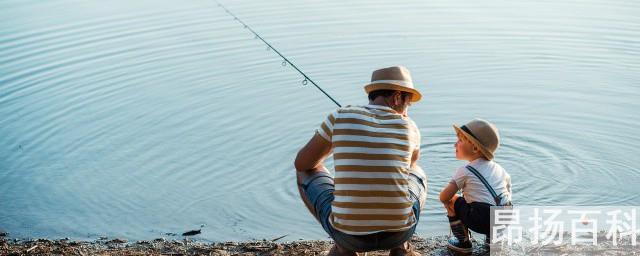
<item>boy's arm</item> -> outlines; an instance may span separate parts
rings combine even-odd
[[[461,189],[465,187],[464,186],[466,179],[466,169],[465,167],[461,167],[457,169],[449,183],[443,189],[440,194],[440,201],[444,203],[445,203],[452,199],[457,192]]]
[[[457,192],[458,191],[458,187],[454,181],[450,181],[447,185],[448,186],[444,187],[440,194],[440,201],[444,203],[446,203],[450,201]]]

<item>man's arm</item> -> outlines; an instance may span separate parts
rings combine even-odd
[[[332,144],[316,132],[315,134],[309,141],[298,153],[295,160],[294,165],[297,171],[303,171],[315,168],[325,168],[323,164],[324,160],[331,154],[332,148]]]

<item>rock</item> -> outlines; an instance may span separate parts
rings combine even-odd
[[[227,256],[231,255],[230,253],[224,250],[216,249],[211,251],[211,254],[217,256]]]
[[[196,235],[201,233],[201,229],[197,229],[199,230],[191,230],[183,233],[182,235],[185,236],[191,236]]]
[[[109,241],[107,242],[109,243],[114,243],[118,244],[127,243],[127,240],[116,238],[117,239],[113,239]]]

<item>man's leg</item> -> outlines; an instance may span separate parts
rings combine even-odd
[[[296,171],[298,188],[301,197],[305,205],[318,222],[322,224],[326,231],[329,232],[324,226],[328,225],[327,223],[323,223],[326,214],[323,215],[321,209],[316,209],[316,207],[323,208],[320,206],[314,205],[318,199],[319,193],[312,193],[314,198],[309,198],[309,196],[305,190],[304,186],[308,186],[307,189],[314,189],[309,187],[316,185],[313,181],[313,179],[319,178],[326,176],[331,177],[330,171],[323,167],[301,171]],[[334,241],[334,245],[331,249],[328,255],[331,256],[358,256],[358,254],[343,247],[338,245],[338,243]],[[313,190],[314,192],[318,192],[317,190]]]
[[[300,196],[304,203],[307,208],[314,217],[319,221],[318,216],[316,216],[316,212],[315,208],[305,192],[302,186],[302,184],[310,178],[320,173],[325,173],[329,175],[331,174],[326,168],[322,167],[320,168],[316,168],[303,171],[296,171],[298,189]]]
[[[427,177],[423,169],[418,165],[417,165],[409,171],[411,173],[417,177],[419,179],[413,179],[413,181],[422,181],[421,184],[416,184],[416,186],[411,190],[416,190],[414,193],[418,195],[418,199],[420,202],[420,209],[421,211],[424,207],[426,202],[427,194]],[[416,191],[420,188],[420,192]]]
[[[388,255],[391,256],[421,256],[421,254],[417,252],[413,246],[407,241],[405,242],[399,246],[391,249]]]
[[[416,221],[419,221],[420,214],[425,205],[427,194],[427,184],[426,176],[420,167],[418,170],[413,170],[409,177],[409,190],[410,196],[414,202],[413,211],[416,217]],[[392,248],[390,251],[389,256],[419,256],[420,254],[414,250],[414,247],[410,245],[409,241],[415,230],[413,227],[411,235],[407,236],[405,241],[396,247]],[[419,171],[421,173],[415,173],[415,171]]]

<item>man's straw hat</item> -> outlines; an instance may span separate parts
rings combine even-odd
[[[386,68],[380,69],[373,71],[371,81],[370,83],[364,86],[364,88],[367,94],[372,91],[385,89],[390,90],[396,90],[408,92],[412,94],[411,101],[416,102],[420,100],[422,96],[420,92],[415,89],[412,80],[411,76],[408,69],[402,66],[394,66]]]
[[[492,160],[494,158],[494,154],[498,147],[500,142],[500,137],[497,129],[495,125],[485,120],[481,119],[475,119],[470,122],[460,127],[459,127],[454,124],[453,126],[456,132],[460,133],[470,141],[477,147],[479,148],[482,153],[488,160]]]

